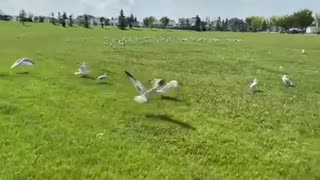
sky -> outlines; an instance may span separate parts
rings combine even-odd
[[[40,15],[49,16],[53,12],[66,12],[75,16],[80,15],[84,13],[100,17],[100,16],[109,17],[118,17],[120,9],[124,10],[125,15],[128,15],[132,13],[141,21],[144,17],[151,16],[158,18],[165,16],[176,20],[180,17],[193,17],[198,14],[201,18],[211,17],[209,18],[216,18],[220,16],[223,18],[230,18],[235,17],[244,18],[250,16],[263,16],[268,17],[274,15],[285,15],[301,9],[307,8],[320,13],[320,0],[0,0],[0,10],[7,14],[14,15],[18,15],[20,10],[23,9],[35,15]]]

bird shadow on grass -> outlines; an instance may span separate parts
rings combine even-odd
[[[9,77],[10,76],[9,73],[0,73],[0,77]]]
[[[95,80],[97,79],[91,76],[81,76],[81,78],[91,80]]]
[[[165,96],[161,96],[161,99],[167,101],[180,102],[184,102],[184,100],[179,99],[175,97]]]
[[[17,72],[16,74],[23,75],[27,75],[31,73],[29,72]]]
[[[108,82],[98,82],[97,85],[101,85],[102,86],[103,85],[108,86],[112,86],[112,83]]]
[[[182,127],[183,128],[189,129],[191,130],[195,130],[197,129],[192,126],[188,124],[172,118],[170,116],[166,115],[159,115],[151,114],[147,114],[144,116],[148,119],[154,120],[157,121],[162,121],[178,125]]]

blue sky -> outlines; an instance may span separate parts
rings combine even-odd
[[[21,9],[25,9],[27,12],[31,12],[36,15],[48,15],[52,12],[65,11],[74,15],[77,15],[85,13],[97,16],[115,17],[119,15],[119,11],[122,7],[126,14],[134,13],[140,20],[144,17],[153,15],[158,18],[162,16],[168,16],[173,19],[177,19],[179,17],[191,17],[199,14],[201,18],[209,17],[214,18],[220,16],[224,18],[238,17],[243,18],[253,15],[261,16],[282,15],[287,14],[300,9],[307,8],[320,13],[320,0],[0,0],[0,9],[7,14],[18,14]]]

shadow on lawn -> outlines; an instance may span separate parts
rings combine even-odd
[[[170,116],[166,115],[158,115],[150,114],[146,114],[145,117],[152,120],[157,120],[158,122],[158,120],[170,123],[175,124],[187,129],[195,130],[197,129],[192,126],[188,124],[172,118]]]

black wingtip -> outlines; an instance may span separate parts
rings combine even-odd
[[[129,72],[125,71],[125,74],[130,77],[134,79],[135,79]]]

